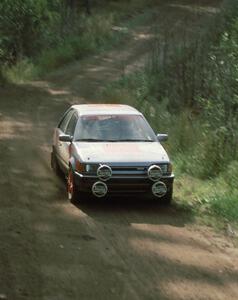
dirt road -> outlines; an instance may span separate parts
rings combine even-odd
[[[238,299],[238,251],[233,246],[231,241],[207,228],[196,225],[193,216],[176,208],[164,208],[154,203],[136,199],[115,199],[110,202],[100,200],[75,206],[67,202],[64,183],[51,172],[49,160],[52,130],[63,111],[72,103],[98,101],[97,93],[107,82],[117,79],[127,69],[133,68],[144,55],[149,44],[148,27],[138,28],[132,40],[118,49],[102,55],[87,59],[57,72],[46,82],[34,82],[27,85],[9,87],[0,91],[0,284],[0,299],[17,300],[39,300],[100,299],[106,300],[123,299],[129,300],[140,299],[152,300],[163,299],[177,300],[182,299],[222,299],[231,300]],[[167,5],[159,7],[159,16],[166,18],[167,24],[181,24],[185,17],[189,21],[194,6],[182,1],[167,1]],[[200,1],[199,12],[193,18],[193,23],[199,24],[212,13],[218,2],[213,1],[205,5],[205,1]]]

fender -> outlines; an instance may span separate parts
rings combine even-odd
[[[69,160],[69,168],[71,166],[73,171],[75,171],[76,165],[76,160],[72,155]]]

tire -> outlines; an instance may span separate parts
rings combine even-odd
[[[61,177],[62,176],[62,172],[59,166],[59,164],[56,156],[54,152],[55,151],[52,151],[51,156],[51,167],[55,173],[56,175]]]
[[[77,188],[75,184],[75,180],[73,171],[71,167],[70,166],[67,178],[67,191],[68,199],[71,203],[75,203],[78,202],[78,192]]]

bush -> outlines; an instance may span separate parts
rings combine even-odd
[[[45,19],[48,19],[47,0],[40,0],[36,1],[32,0],[1,0],[0,5],[0,33],[1,31],[0,47],[4,53],[4,60],[10,62],[16,62],[20,58],[26,56],[30,56],[38,50],[41,39],[43,33],[46,29],[45,25],[46,25]]]
[[[38,74],[38,71],[34,64],[33,64],[31,60],[27,59],[23,59],[14,65],[10,67],[5,69],[4,74],[7,81],[15,83],[22,83],[26,81],[29,81],[35,78],[37,78]]]
[[[150,65],[149,76],[155,84],[154,90],[150,88],[149,94],[157,95],[158,103],[168,98],[168,109],[172,116],[177,116],[171,133],[176,139],[172,149],[179,152],[186,152],[188,164],[185,169],[192,174],[206,179],[217,175],[224,170],[231,160],[238,159],[238,87],[237,83],[238,73],[238,19],[233,11],[228,10],[219,15],[202,34],[198,41],[188,41],[185,34],[185,40],[172,50],[169,41],[165,40],[164,49],[159,46],[155,46]],[[197,124],[200,130],[193,130]]]
[[[37,62],[41,74],[44,74],[67,63],[71,61],[74,56],[74,50],[70,44],[65,43],[61,45],[60,45],[56,48],[55,49],[45,50],[38,59]]]

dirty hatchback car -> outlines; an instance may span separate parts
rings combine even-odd
[[[172,166],[168,156],[161,143],[167,139],[167,134],[160,134],[156,135],[142,114],[134,108],[126,105],[118,105],[91,104],[87,105],[75,105],[69,108],[63,116],[58,126],[55,130],[53,140],[53,146],[51,160],[52,168],[58,173],[62,173],[66,175],[67,181],[68,199],[72,201],[79,200],[82,195],[89,194],[99,198],[109,195],[132,194],[141,194],[144,196],[150,195],[164,203],[170,204],[172,197],[174,176],[172,172]]]

